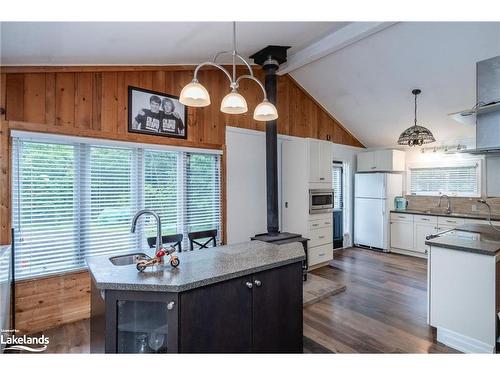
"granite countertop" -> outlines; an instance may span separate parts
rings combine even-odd
[[[404,210],[391,210],[390,212],[394,213],[411,214],[419,215],[434,216],[450,217],[461,218],[465,218],[483,220],[488,220],[487,214],[482,214],[480,213],[476,214],[462,213],[458,213],[452,212],[450,215],[444,212],[432,211],[425,211],[413,209],[408,209]],[[492,215],[491,218],[492,221],[500,221],[500,215]]]
[[[258,241],[249,241],[240,243],[212,248],[176,253],[180,260],[180,265],[176,268],[171,267],[167,257],[164,265],[148,268],[142,273],[137,271],[135,264],[120,266],[113,265],[109,259],[112,255],[90,257],[86,259],[89,269],[98,289],[145,291],[180,292],[238,277],[305,260],[305,255],[302,244],[298,242],[280,245]],[[152,256],[151,249],[143,252]]]
[[[485,255],[494,256],[500,251],[500,232],[488,225],[476,224],[464,224],[437,237],[425,241],[426,246],[427,245],[446,248],[454,250],[469,252]]]

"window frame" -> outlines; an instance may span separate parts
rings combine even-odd
[[[442,161],[436,162],[417,162],[409,163],[407,167],[406,180],[406,194],[412,196],[436,196],[447,195],[451,197],[476,198],[482,196],[483,180],[483,158],[469,158],[471,159],[457,161],[457,160]],[[411,191],[412,170],[417,169],[427,169],[450,168],[455,167],[476,167],[476,178],[477,192],[473,193],[450,191],[437,191],[415,192]]]
[[[90,167],[86,167],[84,163],[90,163],[90,149],[94,147],[125,148],[131,150],[134,155],[129,173],[134,186],[141,191],[136,193],[135,204],[141,210],[145,205],[145,164],[144,153],[148,151],[178,152],[177,181],[177,190],[182,189],[184,185],[186,169],[183,165],[189,154],[196,154],[213,155],[217,160],[218,181],[217,182],[219,197],[218,221],[217,226],[219,237],[222,238],[223,218],[223,167],[221,157],[223,153],[221,149],[207,149],[161,145],[98,139],[91,138],[12,130],[10,135],[11,139],[18,139],[20,143],[18,147],[22,147],[23,142],[32,142],[46,144],[60,144],[74,147],[75,179],[74,203],[79,213],[74,215],[73,219],[78,225],[75,234],[76,239],[83,235],[89,235],[90,227],[86,227],[81,218],[90,221],[90,216],[80,210],[83,198],[80,192],[87,191],[90,186]],[[81,266],[43,272],[27,272],[17,278],[21,280],[31,280],[81,271],[87,268],[84,259],[90,252],[80,245],[74,248],[73,256],[83,259]],[[14,203],[14,199],[19,199],[17,191],[19,182],[21,168],[17,156],[12,155],[13,162],[17,161],[17,165],[13,167],[9,182],[13,191],[10,213],[12,217],[13,227],[20,217],[21,208],[20,201]],[[134,239],[140,248],[144,245],[146,235],[140,225]],[[17,226],[15,236],[23,235],[23,228]],[[187,206],[186,200],[182,206]]]

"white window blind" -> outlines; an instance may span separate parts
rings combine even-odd
[[[480,167],[479,163],[470,163],[465,165],[456,165],[432,167],[410,167],[410,194],[419,195],[438,195],[445,194],[453,196],[472,197],[480,196]]]
[[[162,220],[162,235],[182,233],[184,237],[183,249],[188,249],[188,232],[216,228],[220,236],[221,229],[220,172],[220,156],[216,154],[193,153],[182,151],[147,149],[135,146],[127,147],[116,147],[90,143],[46,141],[40,142],[16,136],[13,140],[12,213],[16,247],[16,277],[27,278],[69,271],[85,267],[85,257],[102,254],[122,253],[147,248],[146,238],[156,235],[155,221],[148,217],[141,217],[136,234],[130,233],[131,218],[139,210],[145,208],[157,211]]]
[[[342,204],[343,200],[342,193],[342,164],[340,163],[338,164],[334,164],[332,168],[332,187],[334,194],[334,209],[342,209]]]

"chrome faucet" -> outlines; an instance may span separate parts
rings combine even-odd
[[[491,206],[487,203],[485,199],[478,199],[477,202],[486,205],[488,209],[488,221],[490,226],[495,230],[500,232],[500,230],[498,227],[494,226],[491,220]]]
[[[140,216],[147,214],[153,216],[156,220],[157,229],[156,240],[156,252],[158,252],[162,246],[161,222],[161,220],[159,216],[156,212],[149,210],[140,210],[140,211],[136,213],[132,220],[132,222],[131,233],[135,233],[136,227],[137,222]]]
[[[445,197],[447,198],[447,207],[446,212],[447,214],[451,214],[452,211],[451,206],[451,201],[450,197],[444,194],[440,196],[439,201],[438,207],[441,207],[442,198]]]
[[[491,225],[491,206],[487,203],[485,199],[478,199],[477,202],[480,203],[485,204],[488,209],[488,220]]]

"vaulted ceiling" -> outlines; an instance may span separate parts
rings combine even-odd
[[[438,143],[448,144],[454,141],[474,138],[475,132],[474,126],[460,124],[449,118],[447,114],[470,108],[475,104],[475,62],[500,55],[500,23],[435,22],[429,23],[404,22],[396,24],[321,59],[292,72],[292,76],[367,147],[394,147],[399,134],[413,123],[413,98],[411,91],[414,87],[423,90],[419,98],[418,122],[432,130]]]
[[[472,107],[475,102],[475,62],[500,54],[500,23],[435,22],[431,23],[401,22],[355,40],[311,62],[291,69],[290,74],[320,103],[364,144],[369,147],[393,147],[399,134],[413,122],[413,100],[411,90],[417,87],[423,90],[419,100],[419,123],[431,129],[439,143],[449,143],[453,140],[474,138],[474,127],[458,123],[449,118],[446,114]],[[232,31],[230,22],[97,23],[1,23],[1,64],[6,65],[63,65],[140,64],[195,64],[211,58],[216,51],[231,49]],[[242,22],[237,25],[238,50],[247,57],[268,44],[291,45],[290,54],[296,56],[314,43],[329,43],[354,24],[345,22]]]

